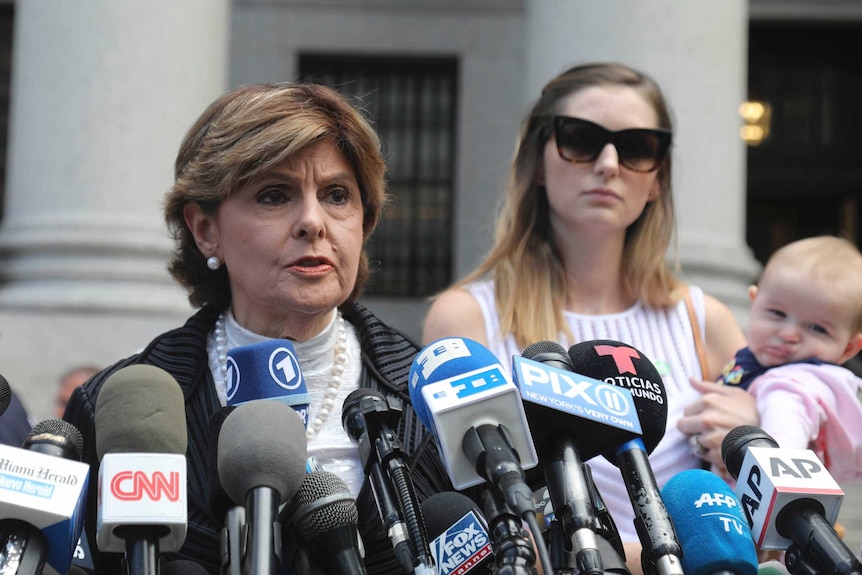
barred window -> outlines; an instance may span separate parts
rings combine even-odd
[[[355,101],[367,111],[380,136],[388,169],[388,187],[393,199],[368,245],[373,278],[366,291],[369,296],[423,297],[443,289],[451,282],[453,222],[457,61],[453,58],[406,58],[343,56],[303,54],[299,62],[300,75],[303,79],[331,86]]]

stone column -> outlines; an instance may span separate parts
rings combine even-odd
[[[756,278],[759,267],[745,241],[745,146],[738,134],[742,122],[737,109],[746,98],[748,5],[746,0],[730,0],[719,2],[660,0],[645,2],[638,0],[528,0],[526,6],[527,47],[526,52],[526,98],[533,101],[544,83],[569,66],[590,61],[618,61],[647,72],[657,80],[667,97],[675,123],[674,164],[674,189],[683,277],[728,304],[744,326],[748,307],[746,287]]]
[[[145,2],[130,0],[41,1],[16,3],[6,206],[0,234],[0,306],[5,308],[76,309],[163,312],[189,306],[164,269],[170,245],[161,216],[160,201],[172,181],[172,162],[183,134],[206,105],[226,88],[229,0],[153,0]]]
[[[109,364],[141,349],[155,334],[181,324],[191,310],[184,293],[169,276],[166,266],[172,244],[161,215],[161,201],[173,180],[173,162],[182,137],[203,109],[227,88],[230,0],[36,0],[16,3],[5,213],[0,226],[0,368],[35,420],[53,416],[52,401],[58,377],[69,366],[82,363]]]

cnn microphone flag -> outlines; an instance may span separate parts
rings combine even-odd
[[[165,530],[159,541],[160,551],[178,551],[182,546],[187,532],[187,502],[186,459],[184,455],[160,453],[110,453],[103,456],[99,470],[99,500],[97,522],[97,544],[100,551],[115,552],[126,552],[125,540],[114,532],[117,528],[139,526],[163,526]]]

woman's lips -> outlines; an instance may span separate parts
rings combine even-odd
[[[307,258],[302,258],[291,263],[289,267],[299,272],[309,274],[326,272],[331,270],[335,267],[332,262],[325,258],[316,258],[311,257]]]

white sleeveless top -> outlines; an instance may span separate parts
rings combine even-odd
[[[649,308],[639,302],[624,312],[602,315],[586,315],[565,311],[564,316],[577,342],[598,339],[609,339],[628,343],[644,353],[652,360],[662,377],[668,400],[668,414],[665,435],[649,458],[660,489],[673,476],[681,471],[699,467],[700,461],[691,455],[686,436],[677,430],[676,423],[683,414],[684,407],[696,400],[700,394],[689,385],[689,377],[702,377],[685,300],[670,310]],[[616,524],[623,542],[639,542],[634,526],[634,512],[618,468],[599,455],[588,462],[600,493]],[[495,308],[493,283],[488,280],[470,284],[466,287],[479,303],[483,313],[489,348],[499,359],[510,376],[512,355],[521,355],[523,350],[518,347],[512,334],[503,337],[499,332],[499,318]],[[702,289],[689,286],[702,337],[705,323],[705,309]],[[566,349],[574,342],[568,342],[561,333],[557,341]]]

